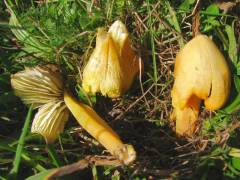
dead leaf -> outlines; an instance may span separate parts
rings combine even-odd
[[[223,10],[224,14],[228,12],[230,10],[235,6],[236,6],[237,3],[235,2],[217,2],[216,4],[219,8],[219,9]]]
[[[116,167],[124,165],[122,163],[122,162],[117,159],[113,156],[87,156],[87,157],[75,163],[58,168],[45,178],[45,180],[53,180],[57,178],[65,175],[70,174],[74,172],[82,170],[90,166],[112,166]]]

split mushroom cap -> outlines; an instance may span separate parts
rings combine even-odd
[[[14,93],[22,99],[24,103],[28,105],[32,104],[34,108],[37,108],[44,104],[61,99],[62,99],[63,88],[62,77],[59,72],[57,67],[54,65],[48,65],[44,66],[38,66],[34,68],[30,68],[26,67],[24,71],[21,71],[15,74],[11,75],[11,84],[14,89]]]
[[[68,91],[64,89],[61,75],[60,73],[56,73],[52,70],[54,66],[50,68],[46,66],[39,66],[34,68],[29,68],[14,75],[12,75],[11,80],[12,86],[16,94],[23,99],[25,104],[33,104],[34,108],[39,108],[37,113],[34,118],[31,129],[32,133],[37,133],[42,135],[45,139],[47,143],[53,143],[62,131],[69,116],[69,111],[71,112],[78,122],[85,130],[102,144],[109,152],[120,160],[123,164],[127,165],[133,162],[136,157],[136,153],[132,145],[124,144],[123,143],[120,138],[108,124],[90,107],[77,101]]]
[[[175,61],[174,76],[175,80],[171,94],[172,98],[172,104],[174,108],[172,115],[172,118],[176,120],[176,132],[181,135],[185,134],[192,135],[195,130],[195,124],[198,117],[201,100],[204,100],[205,108],[212,111],[218,109],[222,107],[227,100],[229,95],[230,87],[230,72],[226,61],[224,57],[216,46],[211,39],[204,35],[198,35],[186,44],[182,50],[178,53]]]
[[[65,124],[67,121],[69,117],[69,111],[63,101],[54,101],[46,104],[40,107],[33,120],[31,131],[33,133],[41,134],[45,139],[46,143],[49,144],[53,143],[58,137],[61,132],[63,132]]]
[[[57,66],[50,64],[52,65],[39,66],[32,68],[25,68],[25,70],[19,72],[11,76],[11,84],[14,90],[15,94],[21,98],[24,103],[28,105],[32,105],[35,109],[38,108],[38,111],[34,118],[30,132],[40,134],[44,137],[47,144],[53,143],[59,135],[63,130],[69,116],[69,111],[63,101],[63,93],[64,89],[62,77],[59,71]]]
[[[107,33],[103,28],[99,28],[97,33],[96,46],[87,64],[84,69],[83,74],[83,89],[87,92],[94,93],[101,92],[103,95],[108,96],[113,98],[121,96],[124,93],[129,89],[133,81],[140,69],[143,65],[134,51],[133,51],[129,37],[129,34],[124,24],[120,21],[115,21],[110,28]]]

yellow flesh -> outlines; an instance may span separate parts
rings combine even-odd
[[[176,58],[174,73],[175,79],[173,89],[171,93],[172,98],[172,102],[174,109],[173,116],[176,121],[176,130],[178,134],[182,135],[186,134],[188,135],[192,135],[195,129],[195,123],[198,117],[199,111],[200,101],[203,100],[207,109],[212,110],[216,110],[222,107],[228,98],[230,86],[230,72],[227,65],[226,61],[221,53],[216,46],[207,36],[203,35],[197,35],[194,39],[187,43],[183,49],[179,52]]]
[[[182,109],[178,108],[180,107],[175,107],[173,112],[175,117],[177,118],[176,121],[176,133],[181,135],[185,134],[190,135],[195,131],[195,124],[198,117],[199,112],[200,100],[200,99],[195,96],[192,96],[189,100],[187,106],[186,106]]]
[[[110,153],[116,156],[126,164],[130,163],[134,160],[136,155],[134,150],[132,146],[123,144],[119,137],[103,119],[91,108],[90,107],[79,102],[74,98],[66,91],[64,93],[64,100],[67,106],[80,125],[91,135],[103,145],[106,149],[110,151]]]

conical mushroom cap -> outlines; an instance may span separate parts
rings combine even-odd
[[[88,63],[84,69],[83,74],[83,87],[85,91],[95,93],[100,92],[104,95],[111,97],[114,97],[121,93],[122,89],[122,81],[121,83],[122,76],[122,71],[119,58],[119,54],[112,38],[109,34],[102,29],[99,29],[97,36],[96,47],[90,58]]]
[[[98,30],[96,42],[96,47],[93,52],[83,72],[83,87],[85,91],[93,93],[100,92],[104,95],[111,97],[117,97],[121,95],[129,89],[136,75],[139,71],[139,59],[133,50],[132,50],[128,32],[124,24],[120,21],[115,21],[107,32],[101,28]]]
[[[230,87],[230,72],[226,60],[211,39],[204,35],[199,35],[187,43],[184,47],[177,55],[175,64],[174,75],[175,79],[173,88],[171,94],[172,98],[172,102],[176,119],[176,129],[177,133],[181,134],[189,128],[189,125],[187,122],[190,122],[189,119],[193,119],[191,121],[194,124],[197,119],[199,110],[200,100],[203,100],[207,110],[216,110],[222,107],[227,100],[229,95]],[[190,131],[192,132],[195,126],[192,124],[190,127],[194,127]]]
[[[123,92],[126,92],[130,87],[133,81],[137,74],[140,70],[140,68],[141,68],[143,72],[143,64],[142,62],[133,50],[131,46],[131,44],[128,31],[126,27],[121,21],[118,20],[113,23],[108,32],[109,33],[110,33],[116,45],[119,49],[118,50],[120,53],[120,57],[123,73],[122,84],[123,82]]]

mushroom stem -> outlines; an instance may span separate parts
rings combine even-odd
[[[132,145],[123,144],[123,143],[119,137],[103,119],[90,107],[77,101],[67,90],[64,93],[64,100],[67,106],[80,125],[91,135],[101,143],[111,154],[115,156],[120,160],[126,165],[129,164],[134,161],[136,157],[136,153]]]
[[[174,117],[172,118],[176,119],[176,133],[179,135],[186,135],[191,136],[194,132],[196,129],[196,122],[198,118],[199,111],[200,105],[201,100],[196,96],[193,95],[189,100],[186,106],[182,108],[182,109],[177,106],[175,108],[173,114],[174,112]]]

